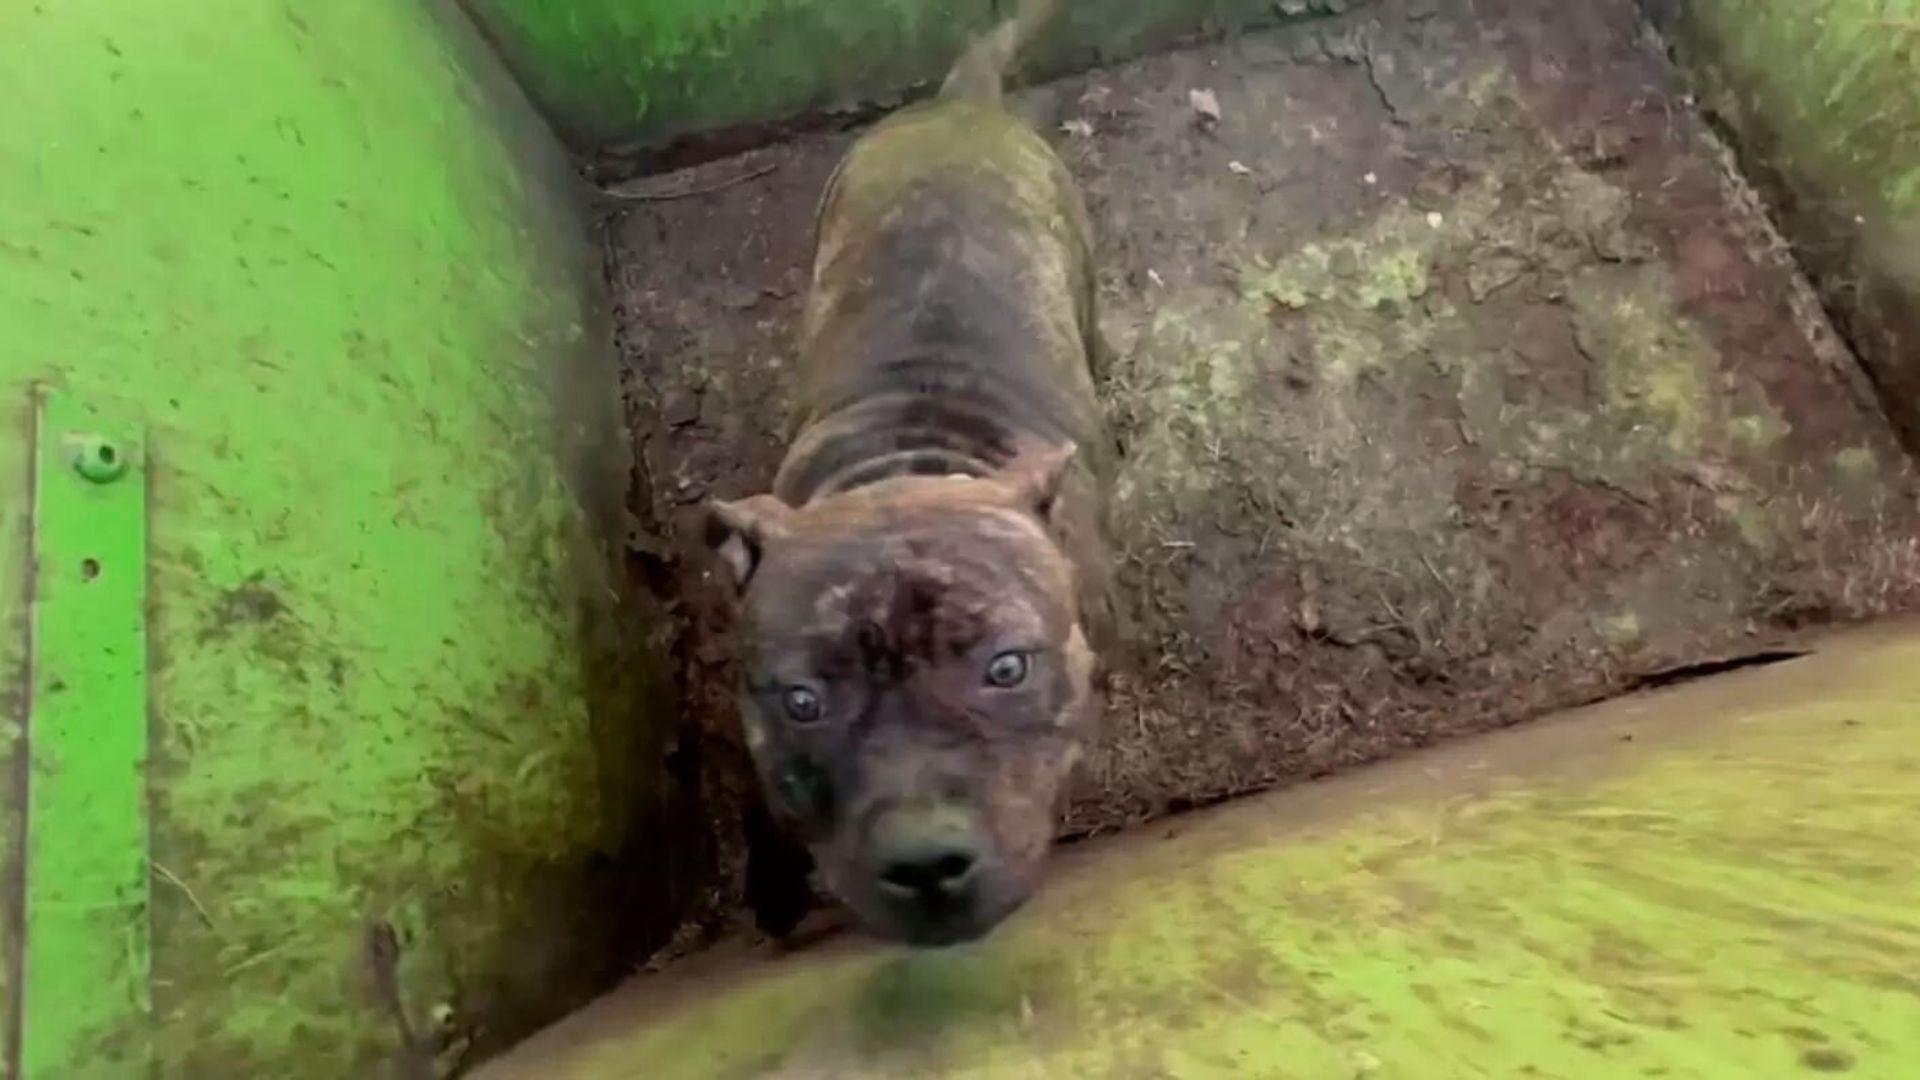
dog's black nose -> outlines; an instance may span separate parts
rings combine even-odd
[[[981,864],[982,852],[972,814],[962,809],[943,806],[892,809],[876,822],[872,836],[872,859],[880,889],[900,901],[940,902],[960,899],[973,884]]]
[[[878,876],[882,886],[894,895],[905,898],[917,895],[934,896],[951,896],[965,888],[972,878],[978,858],[973,852],[955,849],[934,848],[925,851],[905,853],[883,865]]]

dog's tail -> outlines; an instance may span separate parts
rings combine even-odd
[[[1017,8],[1014,14],[971,44],[953,67],[941,89],[940,97],[991,103],[1001,99],[1008,70],[1035,35],[1055,13],[1063,0],[1017,0]]]

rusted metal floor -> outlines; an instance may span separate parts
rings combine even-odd
[[[1115,350],[1103,393],[1127,456],[1115,495],[1122,577],[1136,632],[1068,829],[1099,831],[1620,692],[1670,668],[1754,652],[1803,627],[1920,608],[1920,484],[1861,378],[1627,1],[1494,0],[1438,5],[1380,1],[1337,20],[1150,59],[1030,91],[1020,105],[1051,133],[1088,194],[1100,247],[1102,325]],[[781,454],[788,352],[804,292],[813,204],[850,135],[809,138],[675,182],[680,196],[630,203],[608,233],[635,428],[655,497],[637,510],[644,560],[679,606],[691,807],[722,822],[746,779],[723,618],[694,522],[702,499],[762,490]]]

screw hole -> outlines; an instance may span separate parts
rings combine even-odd
[[[101,571],[101,564],[97,559],[87,558],[82,561],[81,568],[81,573],[83,581],[92,581],[98,578]]]
[[[77,443],[72,465],[81,477],[95,483],[110,483],[125,473],[129,464],[129,457],[115,442],[97,435],[83,435],[73,436]]]

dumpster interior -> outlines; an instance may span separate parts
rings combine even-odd
[[[1392,3],[1142,58],[1025,90],[1017,104],[1051,138],[1088,196],[1096,235],[1102,327],[1116,358],[1101,391],[1124,454],[1115,497],[1118,559],[1133,630],[1065,831],[1090,836],[1655,684],[1792,655],[1806,630],[1920,608],[1920,480],[1862,373],[1722,142],[1631,0],[1477,0],[1476,4]],[[605,188],[606,257],[642,481],[636,485],[634,563],[671,609],[682,706],[669,763],[683,811],[676,856],[707,887],[653,967],[726,933],[751,933],[742,911],[742,801],[753,780],[736,722],[724,594],[700,545],[701,502],[763,491],[783,452],[788,353],[805,293],[814,202],[856,130],[829,131]]]
[[[727,593],[703,532],[704,503],[765,491],[783,454],[817,199],[864,125],[933,88],[956,52],[1017,0],[207,0],[186,4],[18,4],[0,49],[0,302],[11,437],[0,458],[0,750],[12,780],[0,807],[0,1073],[19,1080],[132,1076],[677,1077],[792,1076],[1905,1076],[1920,1057],[1920,885],[1909,839],[1920,801],[1920,194],[1919,1],[1692,0],[1067,0],[1016,75],[1011,103],[1054,145],[1090,207],[1104,368],[1097,386],[1119,464],[1109,497],[1121,615],[1098,732],[1074,780],[1055,871],[1035,901],[978,944],[924,952],[875,945],[800,871],[747,883],[756,834]],[[767,940],[754,907],[813,907],[794,939]]]

